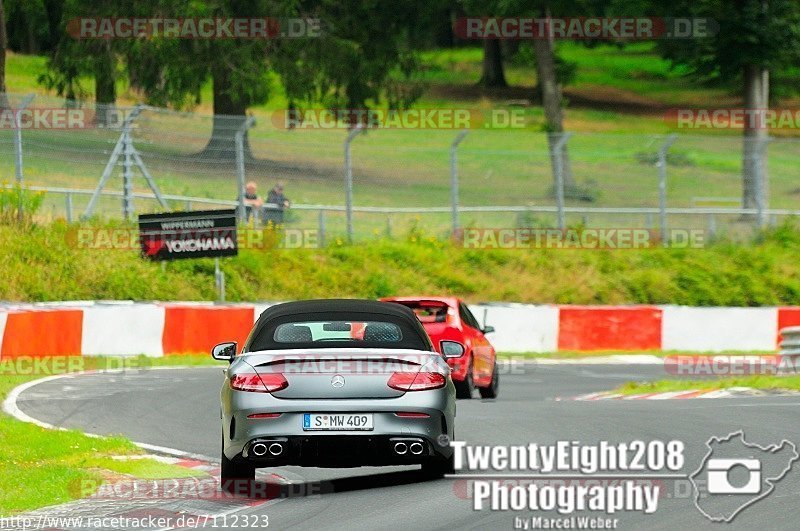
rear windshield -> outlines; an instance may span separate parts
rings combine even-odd
[[[277,343],[293,343],[324,342],[337,343],[346,342],[350,343],[370,341],[392,343],[397,343],[401,341],[403,336],[399,326],[393,323],[381,321],[360,322],[356,321],[304,321],[295,323],[285,323],[277,326],[273,334],[273,340]]]
[[[446,304],[430,301],[403,301],[398,303],[408,307],[412,310],[420,322],[425,324],[432,323],[444,323],[447,319],[448,306]]]
[[[383,314],[356,312],[321,312],[312,314],[300,314],[279,316],[271,319],[255,330],[246,347],[247,351],[283,349],[346,348],[374,348],[431,350],[430,342],[422,327],[410,320]]]

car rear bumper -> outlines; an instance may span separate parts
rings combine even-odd
[[[311,464],[316,448],[329,449],[321,453],[329,454],[333,451],[352,455],[359,464],[399,464],[410,461],[408,457],[399,460],[387,442],[390,438],[403,437],[421,439],[432,454],[442,457],[450,457],[453,451],[448,442],[454,435],[455,408],[455,388],[449,379],[446,388],[431,391],[409,392],[402,397],[385,399],[293,400],[278,399],[268,394],[233,391],[223,386],[222,398],[223,451],[230,460],[246,453],[253,441],[264,439],[286,438],[288,452],[277,459],[264,463],[289,464],[286,459],[294,460],[291,464],[301,464],[309,457],[309,466],[323,466]],[[373,430],[316,431],[303,429],[304,413],[367,413],[373,416]],[[249,418],[252,414],[279,413],[275,418]],[[428,415],[420,417],[404,417],[397,414],[411,413]],[[333,459],[329,460],[335,464],[326,466],[346,466]],[[419,454],[421,460],[409,462],[423,462],[425,455]]]
[[[387,435],[372,434],[354,435],[325,435],[278,436],[260,437],[250,441],[244,446],[242,458],[258,467],[268,467],[294,465],[336,468],[336,467],[380,466],[419,464],[452,456],[452,449],[448,446],[442,446],[440,441],[405,434]],[[256,455],[256,451],[261,454],[265,448],[269,449],[262,455]]]

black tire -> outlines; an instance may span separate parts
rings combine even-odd
[[[472,359],[470,358],[466,376],[463,381],[454,381],[454,385],[456,390],[456,398],[461,399],[471,399],[475,388],[473,377],[473,368]]]
[[[222,490],[235,494],[248,495],[255,478],[255,467],[243,461],[228,459],[222,450],[221,452],[220,485]]]
[[[481,398],[486,399],[492,399],[497,398],[499,390],[499,376],[497,368],[497,363],[495,362],[493,369],[492,378],[491,382],[489,386],[485,388],[480,387],[478,388]]]
[[[450,456],[452,457],[443,459],[439,458],[422,464],[422,472],[426,478],[433,479],[439,479],[443,477],[447,474],[451,474],[455,473],[454,456]]]

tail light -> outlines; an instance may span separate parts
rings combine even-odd
[[[396,412],[395,415],[401,418],[430,418],[430,415],[426,413],[416,412]]]
[[[386,384],[391,388],[402,391],[414,391],[429,390],[444,387],[446,382],[445,376],[436,372],[420,372],[416,374],[409,372],[394,372]]]
[[[283,414],[281,413],[258,413],[254,414],[251,414],[246,417],[249,419],[267,419],[278,418]]]
[[[288,383],[282,373],[269,373],[260,375],[255,373],[235,374],[230,380],[230,385],[232,389],[241,391],[270,393],[278,391],[288,387]]]

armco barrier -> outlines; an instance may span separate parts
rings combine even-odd
[[[213,345],[226,341],[234,341],[242,345],[254,324],[254,306],[196,306],[166,305],[163,333],[163,353],[170,354],[188,352],[207,352]]]
[[[602,350],[619,351],[674,350],[701,352],[732,350],[774,351],[777,347],[780,327],[800,325],[800,307],[762,308],[701,308],[670,306],[570,306],[494,303],[469,306],[479,320],[496,328],[495,333],[489,336],[498,351],[507,352],[574,350],[585,351]],[[75,302],[0,306],[0,357],[86,355],[144,355],[152,356],[188,352],[208,352],[214,344],[228,340],[243,342],[256,318],[270,303],[216,305],[208,303],[135,303],[128,301],[102,302],[81,301]]]
[[[560,311],[558,338],[558,350],[659,350],[662,344],[662,311],[659,307],[640,306],[604,307],[582,306],[561,306]]]
[[[507,352],[551,352],[557,350],[559,322],[559,308],[555,306],[540,306],[521,304],[486,304],[482,305],[470,305],[470,309],[476,317],[480,323],[495,326],[495,332],[490,335],[490,340],[498,351]]]
[[[83,324],[82,351],[84,355],[114,355],[121,356],[145,353],[151,356],[163,356],[163,334],[165,323],[165,307],[155,304],[97,305],[83,308]]]
[[[781,337],[780,348],[780,352],[781,356],[785,356],[791,358],[795,358],[800,356],[800,326],[789,327],[781,328],[780,333]]]
[[[0,355],[4,358],[12,358],[22,356],[59,356],[82,355],[82,349],[81,341],[83,326],[83,314],[81,309],[59,309],[36,309],[10,312],[6,315],[0,351]]]
[[[715,307],[703,308],[670,306],[664,309],[662,350],[723,351],[727,350],[758,351],[774,350],[777,346],[778,322],[778,308],[725,308]]]

